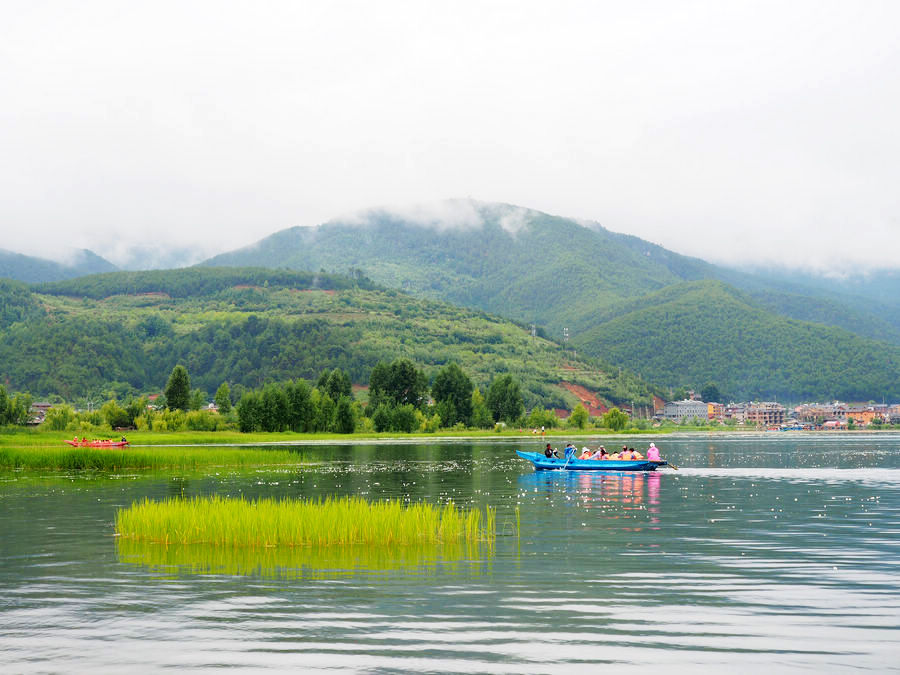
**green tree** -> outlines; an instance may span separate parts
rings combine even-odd
[[[53,431],[62,431],[66,429],[69,423],[73,422],[78,417],[72,407],[65,404],[53,406],[47,411],[44,422],[44,426]]]
[[[9,402],[7,415],[8,423],[21,426],[25,425],[30,421],[31,415],[32,397],[29,393],[15,395]]]
[[[476,388],[472,394],[472,412],[471,423],[473,427],[483,429],[491,427],[493,423],[491,414],[487,407],[484,397],[480,390]]]
[[[602,417],[602,423],[603,427],[616,431],[624,429],[629,419],[628,415],[616,407],[612,407]]]
[[[255,391],[246,391],[240,399],[237,409],[239,430],[246,433],[261,430],[261,425],[260,421],[261,413],[261,396]]]
[[[379,361],[373,368],[370,374],[369,383],[369,408],[373,409],[373,414],[384,403],[386,403],[389,397],[387,392],[390,378],[390,367],[386,362]]]
[[[526,420],[526,426],[535,429],[539,429],[543,428],[548,429],[557,427],[559,421],[554,412],[545,408],[535,407],[529,414]]]
[[[301,432],[313,431],[314,425],[315,411],[311,399],[311,388],[305,380],[299,379],[293,382],[288,382],[285,387],[288,400],[288,426],[292,431]]]
[[[353,433],[356,426],[356,415],[352,400],[349,396],[344,395],[339,398],[334,413],[335,416],[333,426],[335,432],[347,434]]]
[[[369,391],[370,404],[377,406],[383,403],[387,403],[394,407],[408,404],[418,408],[425,404],[428,391],[428,382],[426,376],[409,359],[398,359],[388,365],[381,362],[374,367],[370,376]]]
[[[114,429],[118,427],[125,427],[130,426],[131,422],[127,410],[119,405],[117,401],[113,400],[109,400],[100,409],[101,414],[109,426]]]
[[[173,369],[169,378],[164,392],[168,407],[172,409],[187,410],[190,404],[190,379],[186,368],[181,365],[176,365]]]
[[[262,430],[268,432],[280,432],[288,428],[288,398],[283,388],[274,384],[268,384],[262,389],[260,419]]]
[[[323,371],[318,380],[316,386],[322,393],[327,393],[332,400],[337,401],[342,396],[352,397],[352,384],[349,374],[338,368],[336,368],[331,371]]]
[[[134,426],[136,418],[144,414],[147,410],[150,401],[145,397],[140,397],[138,398],[132,398],[126,403],[125,407],[128,417],[129,422],[127,426]]]
[[[223,382],[218,388],[215,394],[214,399],[216,406],[221,414],[228,414],[231,410],[232,405],[230,395],[230,389],[227,382]]]
[[[458,421],[458,416],[456,408],[454,404],[451,400],[445,400],[436,404],[433,409],[440,421],[440,426],[447,428],[452,427]]]
[[[383,432],[391,430],[392,420],[391,409],[387,404],[383,403],[376,407],[372,414],[371,418],[376,432]]]
[[[507,374],[495,379],[491,384],[487,397],[486,404],[493,417],[494,421],[503,421],[511,424],[516,422],[524,413],[524,403],[521,393],[519,384],[511,375]]]
[[[708,382],[701,390],[700,395],[702,400],[706,402],[722,402],[723,398],[716,384],[712,382]]]
[[[411,404],[405,404],[396,407],[392,412],[392,431],[397,431],[409,433],[416,431],[419,425],[419,421],[416,415],[416,407]]]
[[[576,427],[579,429],[584,429],[588,421],[589,417],[588,412],[581,403],[578,403],[573,410],[568,420],[569,426]]]
[[[9,398],[6,389],[3,385],[0,385],[0,425],[4,425],[9,424]]]
[[[436,376],[431,391],[432,395],[438,407],[438,411],[444,426],[452,426],[459,421],[467,425],[471,424],[472,410],[472,395],[474,387],[471,380],[456,363],[452,362],[443,368]]]
[[[189,405],[190,410],[199,410],[207,407],[208,396],[206,391],[198,388],[191,391]]]
[[[314,408],[315,412],[314,419],[314,431],[330,431],[334,420],[336,403],[327,393],[322,393],[312,399],[315,403]],[[319,393],[315,389],[314,393]]]

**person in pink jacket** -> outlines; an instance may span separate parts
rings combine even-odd
[[[646,456],[648,461],[660,461],[660,453],[658,448],[651,442],[650,446],[647,451]]]

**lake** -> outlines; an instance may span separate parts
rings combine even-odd
[[[536,473],[513,449],[539,450],[538,440],[334,445],[297,448],[309,467],[252,471],[212,470],[188,474],[75,475],[0,473],[0,662],[4,673],[193,670],[233,667],[248,670],[324,670],[358,672],[584,672],[596,664],[609,664],[618,672],[772,671],[897,671],[900,659],[900,434],[775,434],[661,437],[654,440],[677,467],[646,474]],[[346,495],[497,507],[498,538],[493,546],[379,552],[241,551],[140,545],[113,537],[115,512],[138,499],[215,494],[249,497]],[[646,449],[647,439],[603,438],[608,449],[625,443]]]

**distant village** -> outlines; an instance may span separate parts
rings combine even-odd
[[[690,420],[717,422],[721,424],[748,425],[764,429],[795,430],[820,430],[876,427],[881,425],[900,424],[900,404],[850,404],[836,401],[829,403],[807,403],[788,408],[776,402],[749,402],[724,404],[715,402],[705,402],[692,397],[684,400],[665,402],[662,407],[656,407],[654,418],[660,421],[667,420],[680,424]]]

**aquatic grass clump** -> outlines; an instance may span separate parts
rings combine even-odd
[[[137,540],[179,545],[203,543],[217,546],[244,547],[313,546],[318,547],[363,545],[404,546],[458,542],[493,542],[496,537],[496,513],[488,506],[483,514],[479,509],[460,509],[450,502],[442,507],[424,503],[405,505],[396,500],[370,502],[358,497],[327,498],[314,500],[294,499],[264,499],[250,501],[240,498],[210,496],[187,499],[176,498],[158,502],[145,499],[117,512],[116,531],[119,536]]]
[[[235,466],[296,465],[302,463],[302,458],[299,454],[285,450],[240,448],[189,448],[185,447],[165,448],[77,448],[61,447],[0,448],[0,469],[40,469],[116,471],[124,469],[193,469],[212,466]]]

